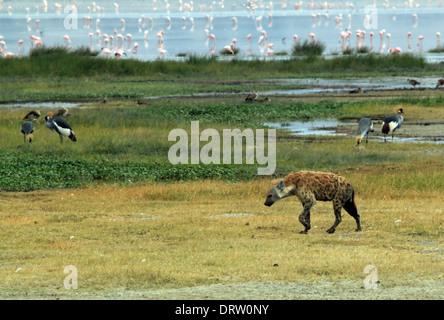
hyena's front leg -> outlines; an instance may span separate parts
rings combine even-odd
[[[306,234],[311,227],[310,220],[310,211],[315,202],[311,201],[308,201],[303,203],[303,210],[301,214],[299,216],[299,220],[304,226],[305,228],[306,229],[300,232],[302,234]]]
[[[335,217],[335,221],[333,225],[330,229],[327,230],[328,233],[334,233],[336,228],[342,220],[341,214],[341,210],[342,206],[341,201],[337,199],[334,199],[333,201],[333,205]]]

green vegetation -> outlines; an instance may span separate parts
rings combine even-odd
[[[354,54],[329,57],[315,55],[315,51],[323,45],[318,43],[313,49],[313,53],[305,52],[303,56],[291,56],[287,59],[265,61],[261,58],[250,60],[241,60],[236,56],[231,59],[220,59],[214,56],[185,55],[181,61],[168,61],[164,60],[146,61],[131,59],[115,59],[98,55],[87,48],[80,48],[76,50],[68,50],[62,47],[34,49],[30,56],[7,59],[0,59],[0,103],[24,101],[42,101],[95,100],[106,98],[124,99],[174,95],[191,95],[199,93],[227,93],[295,89],[294,84],[271,81],[264,81],[264,74],[269,79],[282,79],[302,77],[327,78],[380,76],[402,76],[441,75],[444,71],[444,63],[427,63],[423,57],[411,54],[389,55],[373,54]],[[313,46],[311,42],[306,45]]]
[[[442,53],[444,52],[444,48],[437,48],[439,47],[432,49],[428,50],[429,53]]]
[[[340,56],[329,59],[318,55],[323,49],[323,43],[312,44],[307,42],[300,45],[301,54],[306,57],[296,57],[285,60],[264,61],[263,59],[247,60],[232,59],[228,61],[211,57],[187,56],[181,61],[171,61],[159,60],[146,62],[134,59],[114,59],[107,57],[97,56],[85,49],[79,49],[75,51],[68,51],[63,48],[45,48],[34,50],[30,56],[0,60],[0,76],[65,77],[94,77],[98,76],[119,77],[127,76],[134,77],[145,77],[150,80],[157,79],[168,79],[182,77],[205,79],[234,79],[254,79],[263,78],[264,73],[271,77],[282,77],[309,76],[316,77],[320,74],[327,77],[362,76],[369,74],[378,75],[382,73],[387,74],[413,73],[440,74],[444,69],[443,64],[427,63],[423,57],[407,53],[397,55],[363,54],[358,56],[352,55],[345,57]]]
[[[293,46],[292,53],[292,55],[297,56],[321,56],[324,52],[326,48],[326,47],[325,43],[321,42],[317,42],[313,43],[314,42],[306,40],[302,43],[298,42],[297,44]]]
[[[171,165],[167,158],[169,149],[174,143],[167,140],[171,129],[182,128],[190,133],[190,122],[198,119],[201,131],[207,128],[215,128],[221,135],[224,128],[264,128],[264,122],[301,120],[384,114],[392,112],[393,106],[401,103],[408,104],[410,118],[423,113],[425,108],[430,108],[430,112],[437,115],[437,110],[442,110],[443,98],[415,99],[411,98],[395,99],[388,102],[322,102],[314,103],[285,101],[264,104],[256,103],[221,102],[219,98],[214,97],[209,100],[152,100],[149,105],[138,105],[131,101],[88,104],[88,108],[73,108],[68,119],[78,138],[76,143],[67,140],[60,146],[57,134],[48,130],[41,119],[36,122],[33,143],[25,146],[19,130],[21,119],[28,109],[16,108],[0,110],[1,159],[0,176],[0,190],[19,191],[87,186],[93,183],[112,183],[127,184],[151,181],[183,181],[212,179],[228,181],[243,181],[257,178],[257,166],[245,165]],[[379,145],[364,152],[351,152],[355,140],[348,138],[324,138],[318,144],[316,138],[295,139],[283,132],[278,135],[276,176],[300,169],[325,170],[334,171],[359,167],[363,164],[379,167],[392,163],[412,162],[422,150],[439,149],[440,146],[399,144]],[[52,108],[40,108],[43,116]],[[430,155],[429,160],[436,158]]]

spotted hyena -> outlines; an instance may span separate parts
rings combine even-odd
[[[266,206],[270,206],[279,200],[294,195],[299,199],[303,206],[303,210],[299,217],[299,221],[304,225],[305,229],[300,233],[306,233],[311,228],[310,221],[310,210],[315,205],[317,200],[322,201],[332,201],[335,215],[335,221],[332,227],[326,231],[333,234],[338,225],[341,221],[341,208],[343,208],[356,220],[357,226],[356,232],[361,230],[360,219],[354,199],[354,190],[350,183],[343,177],[339,175],[331,173],[306,171],[299,171],[288,175],[283,179],[277,180],[273,182],[273,186],[269,189],[265,203]]]

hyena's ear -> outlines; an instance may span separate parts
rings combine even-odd
[[[285,188],[285,184],[283,180],[281,178],[279,182],[277,185],[277,189],[281,191]]]

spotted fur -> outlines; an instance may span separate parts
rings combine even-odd
[[[335,217],[335,221],[332,227],[327,230],[328,233],[334,233],[336,228],[342,220],[341,213],[342,207],[356,220],[357,226],[356,232],[361,230],[360,219],[354,199],[354,190],[351,184],[343,177],[333,173],[306,171],[300,171],[290,174],[283,179],[281,179],[273,182],[271,187],[268,192],[266,200],[264,204],[268,206],[272,205],[277,201],[290,196],[296,196],[303,206],[303,210],[298,219],[306,229],[300,232],[305,234],[311,228],[310,219],[310,211],[317,201],[332,201]]]

